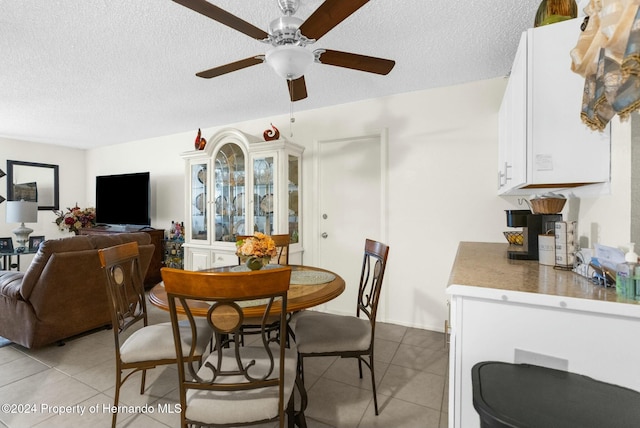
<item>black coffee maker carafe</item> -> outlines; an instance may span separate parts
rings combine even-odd
[[[506,210],[507,227],[523,227],[523,245],[522,250],[512,250],[508,251],[508,258],[519,260],[539,260],[538,236],[555,230],[555,221],[562,221],[562,214],[534,214],[529,210]]]

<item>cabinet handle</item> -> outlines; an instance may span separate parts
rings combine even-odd
[[[500,189],[504,184],[502,178],[503,180],[504,174],[500,171],[498,171],[498,189]]]
[[[505,163],[505,185],[506,183],[506,182],[511,180],[512,179],[508,174],[508,169],[512,168],[513,167],[506,162]]]

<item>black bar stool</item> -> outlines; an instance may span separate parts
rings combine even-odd
[[[482,428],[627,428],[640,428],[640,393],[630,389],[598,381],[583,375],[527,364],[515,364],[489,361],[477,363],[472,369],[473,401],[474,407],[479,414]]]

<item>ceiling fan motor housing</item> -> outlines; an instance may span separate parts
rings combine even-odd
[[[303,22],[303,20],[299,18],[291,16],[283,16],[271,22],[269,28],[270,40],[273,46],[277,46],[289,44],[294,44],[304,46],[310,41],[302,36],[299,31],[299,27]]]
[[[287,15],[291,15],[295,14],[297,10],[299,5],[299,1],[297,0],[278,0],[278,5],[283,14]]]

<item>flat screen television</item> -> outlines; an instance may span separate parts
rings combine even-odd
[[[144,227],[150,225],[150,172],[100,176],[96,176],[96,224],[103,225],[136,226]]]

